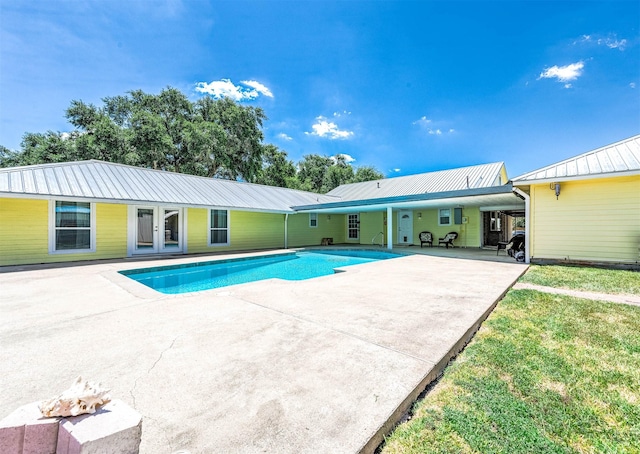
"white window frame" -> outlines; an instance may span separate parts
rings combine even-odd
[[[318,214],[316,213],[309,213],[309,227],[312,228],[317,228],[318,226]]]
[[[230,232],[231,228],[230,223],[230,210],[226,209],[216,208],[211,208],[207,210],[208,223],[207,236],[207,240],[208,246],[213,247],[222,247],[230,245]],[[225,211],[226,213],[227,224],[226,228],[216,228],[212,227],[211,222],[211,216],[213,210],[218,211]],[[213,243],[211,240],[211,234],[214,229],[217,230],[226,230],[227,234],[227,239],[226,243]]]
[[[359,241],[360,237],[360,217],[359,213],[348,213],[346,219],[347,217],[347,241]],[[356,227],[350,227],[349,222],[349,218],[354,215],[355,219]],[[351,230],[355,231],[357,236],[355,237],[350,237],[349,234]]]
[[[49,254],[77,254],[96,253],[96,208],[95,203],[82,200],[60,199],[49,200],[49,229],[48,250]],[[83,249],[70,249],[56,250],[56,233],[58,229],[63,229],[65,228],[56,227],[56,202],[70,202],[89,203],[90,215],[90,227],[69,228],[69,229],[80,230],[89,230],[90,234],[90,247]]]
[[[448,226],[452,225],[452,208],[441,208],[439,209],[438,210],[438,225],[441,226]],[[445,210],[448,211],[448,216],[447,214],[448,219],[448,223],[442,223],[441,221],[443,217],[441,213]]]

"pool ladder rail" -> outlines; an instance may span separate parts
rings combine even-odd
[[[382,247],[384,247],[384,234],[383,232],[379,232],[377,235],[372,238],[371,243],[372,245],[376,244],[376,240],[379,236],[380,238],[380,244],[378,244]]]

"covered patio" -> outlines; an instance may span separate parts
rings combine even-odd
[[[491,247],[485,244],[487,226],[485,220],[485,214],[498,213],[500,217],[511,216],[524,218],[524,225],[528,224],[527,213],[528,195],[516,188],[509,182],[504,185],[433,193],[427,193],[363,200],[349,201],[294,207],[298,213],[341,214],[349,216],[358,213],[357,223],[360,245],[377,245],[388,249],[407,248],[413,252],[436,256],[455,257],[495,261],[514,261],[504,250],[497,251],[494,243]],[[454,243],[455,248],[438,247],[438,238],[446,231],[459,231],[459,238]],[[420,248],[418,237],[420,231],[431,231],[434,236],[434,247]],[[515,225],[506,225],[499,227],[505,230],[502,234],[502,241],[508,241]],[[448,211],[448,224],[442,224],[440,214],[443,210]],[[424,215],[428,212],[437,212],[437,218],[432,214],[429,221]],[[528,251],[529,238],[525,228],[525,247]]]

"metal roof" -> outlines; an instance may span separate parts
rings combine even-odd
[[[48,197],[67,197],[116,202],[130,202],[155,203],[229,208],[277,212],[293,212],[292,206],[337,201],[336,197],[288,189],[220,179],[208,178],[93,160],[87,161],[47,164],[0,169],[0,194]]]
[[[640,175],[640,135],[635,136],[588,152],[519,176],[513,179],[514,184],[519,185],[548,181],[561,181],[628,174],[633,175]]]
[[[483,188],[502,185],[507,181],[499,181],[499,177],[504,166],[504,162],[497,162],[488,164],[452,169],[399,177],[342,185],[329,192],[327,195],[339,197],[343,201],[349,201],[392,198],[393,197],[438,193]]]
[[[390,197],[375,199],[331,202],[327,203],[293,207],[296,211],[309,212],[346,213],[356,212],[379,211],[381,206],[390,207],[394,209],[422,209],[441,208],[455,206],[478,207],[484,210],[519,210],[524,209],[524,202],[520,197],[513,193],[513,187],[510,182],[503,185],[480,188],[449,191],[442,192]]]

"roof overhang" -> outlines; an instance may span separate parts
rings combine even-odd
[[[546,178],[534,179],[515,179],[512,181],[513,185],[520,187],[541,184],[554,183],[558,183],[572,181],[592,180],[597,179],[613,178],[629,176],[640,176],[640,170],[630,170],[628,171],[613,172],[594,174],[590,174],[567,176],[558,176]]]
[[[298,213],[314,212],[325,213],[346,213],[379,211],[390,207],[394,209],[418,209],[439,208],[456,206],[469,207],[477,207],[484,211],[498,210],[503,211],[520,211],[524,209],[524,201],[514,193],[512,185],[509,183],[501,186],[435,193],[420,194],[376,199],[336,202],[292,207]]]

